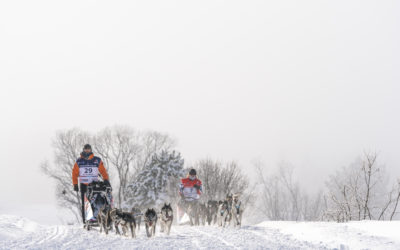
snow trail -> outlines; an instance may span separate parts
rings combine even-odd
[[[332,223],[265,222],[254,226],[245,226],[239,229],[235,228],[222,228],[211,226],[203,226],[195,227],[174,225],[169,236],[159,232],[159,226],[155,238],[147,238],[144,228],[137,233],[137,239],[115,235],[112,231],[109,235],[101,234],[96,230],[86,231],[80,226],[47,226],[38,224],[22,217],[6,215],[0,215],[0,249],[137,249],[272,249],[400,249],[400,237],[393,237],[393,233],[386,237],[382,235],[374,235],[373,227],[379,228],[385,227],[389,233],[391,228],[397,229],[400,223],[396,222],[382,224],[378,227],[376,222],[344,223],[342,224]]]

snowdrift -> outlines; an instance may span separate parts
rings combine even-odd
[[[3,241],[16,239],[22,237],[26,237],[32,234],[40,228],[40,225],[32,221],[22,217],[8,215],[8,216],[4,215],[0,215],[0,241]]]
[[[267,221],[254,226],[254,229],[261,228],[280,231],[279,233],[290,236],[293,239],[308,242],[315,245],[320,245],[332,249],[400,249],[400,221],[355,221],[346,223],[324,222],[277,222]]]

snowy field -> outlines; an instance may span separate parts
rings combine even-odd
[[[383,222],[369,221],[345,223],[340,224],[336,223],[318,222],[313,223],[307,222],[265,222],[252,226],[245,226],[240,229],[229,228],[225,229],[211,226],[192,227],[188,226],[173,226],[171,235],[167,236],[158,232],[155,238],[149,239],[145,236],[143,225],[136,239],[118,236],[113,233],[107,236],[94,231],[88,232],[77,226],[58,226],[42,225],[22,217],[11,215],[0,215],[0,249],[136,249],[225,249],[400,249],[400,222]]]

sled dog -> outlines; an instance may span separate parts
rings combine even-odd
[[[207,218],[207,207],[205,203],[199,203],[198,214],[199,212],[199,220],[200,224],[204,226],[206,222]]]
[[[161,216],[160,220],[161,228],[161,232],[167,231],[166,232],[166,234],[169,235],[173,220],[173,211],[171,205],[165,203],[161,210]]]
[[[99,224],[100,228],[100,232],[101,234],[103,229],[104,229],[106,236],[108,233],[108,231],[112,229],[113,223],[113,218],[111,214],[111,206],[109,205],[104,205],[100,210],[97,216],[97,220]]]
[[[229,215],[230,211],[229,213],[228,201],[224,200],[226,201],[219,201],[218,214],[218,226],[222,226],[225,227],[228,220]]]
[[[207,205],[207,221],[208,225],[211,225],[211,223],[216,224],[218,216],[217,217],[218,209],[218,201],[212,200],[208,200]]]
[[[157,219],[158,219],[157,214],[153,208],[151,209],[147,209],[144,216],[145,225],[146,229],[146,233],[148,237],[152,237],[155,236],[156,227]]]
[[[127,236],[128,230],[129,232],[130,229],[132,238],[135,238],[136,236],[135,230],[136,226],[135,218],[133,217],[131,213],[126,212],[122,212],[122,210],[118,209],[114,209],[111,213],[113,216],[114,220],[114,224],[116,232],[116,234],[121,234],[119,229],[119,225],[121,225],[123,235]]]
[[[232,210],[232,215],[234,222],[234,226],[236,226],[241,227],[242,217],[243,211],[244,209],[238,195],[234,195],[233,197]]]
[[[139,230],[140,232],[140,227],[142,219],[142,215],[141,210],[137,207],[133,207],[131,210],[132,215],[134,216],[138,232]]]

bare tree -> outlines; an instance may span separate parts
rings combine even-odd
[[[106,128],[99,132],[95,137],[95,143],[94,143],[96,151],[102,158],[108,167],[117,173],[117,182],[116,186],[118,187],[117,202],[120,208],[124,199],[127,186],[130,180],[134,179],[135,175],[145,167],[150,161],[153,155],[160,153],[163,150],[169,150],[175,146],[175,141],[168,135],[153,131],[141,132],[125,126],[115,126],[110,128]]]
[[[222,163],[208,159],[203,159],[198,161],[194,166],[197,170],[202,181],[204,191],[203,196],[204,200],[222,199],[219,188],[220,183],[220,179],[222,168]]]
[[[138,139],[140,143],[141,147],[141,154],[137,158],[135,165],[135,172],[143,170],[150,162],[153,156],[162,152],[163,150],[168,151],[172,150],[176,145],[176,140],[169,135],[155,131],[148,131],[139,134]]]
[[[294,167],[289,164],[284,162],[280,163],[277,170],[270,172],[268,176],[264,174],[266,167],[260,162],[256,162],[255,165],[258,177],[259,188],[258,193],[261,197],[259,204],[260,209],[267,218],[271,220],[317,220],[321,218],[322,204],[322,191],[313,196],[308,195],[301,189],[299,184],[294,179]]]
[[[251,202],[251,197],[249,187],[249,181],[247,176],[243,174],[239,165],[235,162],[231,162],[224,164],[220,162],[209,159],[204,159],[198,161],[195,165],[199,176],[203,183],[204,192],[203,199],[207,200],[211,199],[216,200],[220,200],[225,198],[227,194],[240,194],[242,202]]]
[[[44,174],[45,174],[54,180],[56,184],[56,197],[58,206],[67,209],[72,212],[76,219],[80,221],[81,211],[80,213],[81,203],[80,195],[76,192],[73,191],[72,180],[72,168],[76,160],[80,155],[83,145],[91,141],[91,136],[87,133],[79,129],[75,128],[70,130],[57,132],[52,144],[54,151],[54,160],[52,165],[49,161],[46,161],[41,164],[41,168]]]
[[[239,166],[236,162],[233,161],[226,164],[225,165],[221,172],[220,183],[219,191],[223,193],[221,194],[235,193],[239,193],[244,191],[248,188],[249,184],[248,178],[242,172]]]
[[[281,162],[279,168],[279,179],[282,183],[288,193],[289,199],[291,200],[290,205],[291,203],[291,211],[289,216],[291,220],[295,220],[295,221],[299,220],[300,213],[301,209],[301,203],[300,199],[302,198],[299,193],[300,191],[299,184],[293,180],[293,173],[294,167],[291,165],[285,162]],[[309,200],[305,200],[303,201],[307,201]]]
[[[126,187],[128,183],[129,175],[132,169],[135,158],[141,149],[135,134],[134,130],[127,127],[115,127],[112,129],[106,128],[97,134],[95,138],[95,148],[98,155],[100,155],[103,160],[109,168],[111,167],[116,171],[118,179],[118,184],[117,201],[120,208],[123,199]]]
[[[286,215],[286,199],[285,194],[281,192],[281,187],[279,182],[275,175],[269,175],[265,176],[264,174],[263,167],[259,161],[256,165],[256,169],[259,181],[258,193],[261,199],[260,200],[259,209],[268,219],[273,220],[283,220],[287,219],[285,215]]]
[[[394,200],[395,189],[388,192],[386,186],[387,182],[384,167],[377,163],[378,154],[374,153],[364,153],[363,158],[358,160],[353,164],[338,171],[333,175],[330,176],[326,184],[329,195],[328,204],[325,212],[326,218],[334,219],[337,221],[343,221],[367,219],[375,219],[382,220],[386,218]]]
[[[393,205],[392,213],[390,215],[390,220],[394,220],[393,219],[396,213],[400,199],[400,180],[398,180],[397,183],[397,195],[395,199],[394,200],[394,207]]]
[[[365,153],[365,160],[363,161],[362,170],[363,175],[365,183],[366,190],[365,194],[364,203],[363,207],[364,209],[363,219],[365,220],[367,216],[371,219],[372,219],[369,204],[371,196],[372,190],[376,184],[380,181],[380,177],[374,179],[375,175],[379,175],[379,171],[381,170],[376,164],[376,162],[377,154],[369,154]]]

